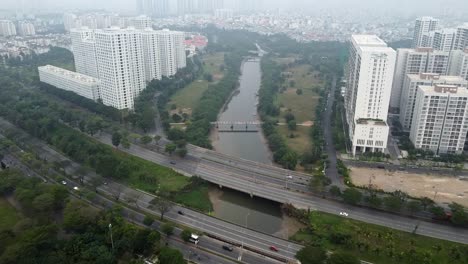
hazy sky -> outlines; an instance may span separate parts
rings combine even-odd
[[[440,11],[444,12],[448,11],[446,7],[450,7],[456,10],[464,10],[468,13],[468,4],[467,0],[263,0],[269,7],[276,8],[296,8],[299,10],[311,10],[325,8],[365,8],[385,10],[393,10],[406,13],[413,12],[425,12],[436,13]],[[79,8],[125,10],[131,12],[135,10],[136,0],[0,0],[1,4],[0,9],[9,8],[16,8],[20,6],[23,1],[25,8],[56,10],[59,9],[72,9]],[[169,0],[173,2],[178,0]],[[224,0],[228,2],[233,0]]]

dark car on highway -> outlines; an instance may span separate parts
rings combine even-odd
[[[229,251],[233,251],[234,249],[232,246],[228,245],[224,245],[221,247],[225,250]]]

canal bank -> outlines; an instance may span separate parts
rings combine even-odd
[[[239,79],[239,86],[231,95],[218,115],[218,121],[224,123],[213,127],[210,136],[214,149],[219,152],[245,159],[268,164],[272,164],[272,154],[268,147],[267,142],[262,132],[259,118],[257,113],[258,95],[261,84],[261,76],[260,57],[244,59],[241,69],[241,75]],[[246,194],[225,188],[221,189],[212,184],[209,189],[209,196],[213,206],[213,215],[226,221],[258,231],[286,239],[304,226],[295,220],[284,215],[281,209],[281,204],[256,197],[252,198]],[[241,130],[249,130],[249,132]]]

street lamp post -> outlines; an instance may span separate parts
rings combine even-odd
[[[248,226],[247,224],[248,218],[250,214],[250,208],[249,211],[246,215],[245,220],[245,230],[243,240],[242,238],[241,249],[240,254],[238,258],[238,261],[241,261],[242,259],[242,257],[244,249],[244,241],[246,234],[247,226]]]
[[[112,228],[112,224],[108,224],[110,225],[108,226],[110,231],[110,235],[111,241],[112,249],[114,252],[114,244],[113,239]]]

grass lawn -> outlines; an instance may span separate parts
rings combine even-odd
[[[204,92],[209,88],[210,82],[204,80],[203,73],[198,80],[196,80],[182,89],[175,93],[170,100],[167,105],[168,109],[170,109],[170,106],[174,104],[177,106],[176,112],[182,111],[190,115],[192,111],[196,106]],[[202,59],[204,64],[204,74],[207,73],[211,74],[213,77],[213,84],[222,79],[224,75],[220,68],[220,66],[224,64],[224,53],[219,52],[219,53],[208,54],[204,55]]]
[[[394,230],[384,227],[344,218],[329,214],[320,212],[312,212],[310,216],[310,227],[306,230],[302,230],[292,236],[293,240],[305,243],[310,243],[321,244],[327,249],[332,251],[339,250],[350,252],[361,259],[374,263],[390,264],[391,263],[432,263],[436,264],[449,263],[468,263],[468,245],[464,245],[451,242]]]
[[[8,203],[4,198],[0,198],[0,232],[4,230],[12,228],[21,218],[20,214],[17,212],[15,208]]]
[[[304,90],[302,95],[296,95],[296,89],[291,88],[278,95],[278,101],[280,105],[282,110],[281,116],[284,117],[285,113],[290,109],[292,114],[296,117],[297,124],[308,121],[315,120],[315,110],[317,106],[320,97],[316,94],[310,90]],[[284,118],[282,118],[282,122],[284,122]]]
[[[175,93],[171,100],[168,104],[170,107],[173,103],[177,106],[177,110],[187,111],[188,114],[190,114],[197,104],[203,94],[208,88],[209,82],[205,80],[196,80],[184,88]]]
[[[171,192],[177,192],[181,190],[189,184],[189,178],[182,175],[169,168],[161,166],[145,160],[138,157],[132,156],[125,153],[119,152],[114,152],[119,155],[123,155],[134,166],[140,168],[140,171],[144,171],[149,177],[146,179],[142,179],[134,173],[130,174],[130,177],[126,181],[131,187],[153,193],[157,190],[159,184],[160,186],[160,190]],[[151,177],[155,177],[156,181],[151,181]]]
[[[297,127],[296,131],[289,131],[288,127],[286,126],[278,126],[277,128],[279,133],[284,137],[288,146],[293,150],[299,154],[301,154],[305,152],[310,149],[310,138],[309,133],[311,128],[309,127],[301,126],[297,126]],[[289,138],[289,136],[292,132],[295,136],[295,138]]]
[[[178,193],[175,197],[175,202],[182,204],[188,207],[196,209],[202,211],[206,213],[211,212],[213,208],[212,204],[209,198],[209,188],[208,184],[204,184],[197,187],[188,192]]]

